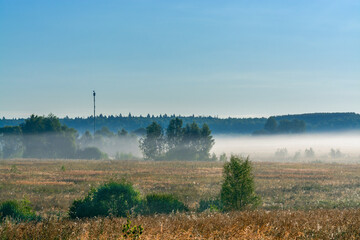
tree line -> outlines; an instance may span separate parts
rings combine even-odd
[[[171,120],[177,117],[183,120],[184,124],[195,122],[201,125],[205,123],[209,126],[213,134],[250,134],[258,130],[262,129],[268,118],[219,118],[215,116],[198,116],[162,115],[155,116],[149,114],[146,116],[135,116],[131,114],[125,115],[111,115],[107,116],[101,114],[96,117],[97,126],[100,128],[104,126],[108,127],[110,131],[115,132],[123,128],[131,132],[136,131],[138,135],[147,133],[145,128],[154,121],[161,125],[162,128],[166,128]],[[295,119],[301,120],[306,123],[306,132],[337,131],[342,130],[360,130],[360,114],[354,113],[310,113],[308,114],[285,115],[279,116],[273,116],[278,122],[285,119],[291,121]],[[93,129],[93,116],[85,118],[80,117],[72,118],[67,117],[59,119],[61,123],[71,128],[74,128],[81,134],[88,130]],[[8,119],[2,118],[0,121],[0,127],[9,126],[15,126],[25,122],[26,119]]]
[[[278,122],[275,117],[269,117],[265,124],[263,129],[255,131],[253,134],[255,135],[274,134],[285,134],[298,133],[302,133],[306,131],[306,125],[305,121],[297,119],[290,120],[286,119],[283,119]]]
[[[74,128],[70,128],[60,122],[60,120],[55,116],[51,114],[46,117],[31,115],[25,122],[17,126],[6,126],[0,129],[0,158],[14,158],[18,157],[31,158],[99,159],[108,158],[107,154],[118,160],[127,159],[139,159],[130,152],[139,151],[140,147],[145,160],[215,160],[217,156],[210,156],[210,151],[214,142],[210,129],[207,124],[203,124],[201,128],[194,122],[183,126],[183,122],[180,118],[175,118],[171,120],[165,132],[159,123],[153,122],[144,129],[145,133],[144,137],[139,140],[135,132],[129,133],[124,128],[115,133],[111,131],[107,127],[103,127],[95,132],[94,137],[88,130],[81,135]]]

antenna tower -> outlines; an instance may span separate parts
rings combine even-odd
[[[96,94],[94,90],[93,89],[93,94],[94,108],[94,115],[93,116],[94,124],[93,128],[94,126],[94,138],[95,136],[95,125],[96,127],[95,123],[96,119],[95,121],[96,118],[95,115],[96,117],[95,112],[95,98]]]

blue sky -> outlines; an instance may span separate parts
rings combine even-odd
[[[149,114],[215,115],[226,117],[268,116],[272,115],[313,112],[360,112],[360,1],[309,1],[187,1],[147,1],[143,0],[123,1],[76,1],[0,0],[0,117],[26,117],[31,114],[46,115],[51,112],[58,116],[88,116],[92,114],[92,89],[97,91],[97,112],[105,114]]]

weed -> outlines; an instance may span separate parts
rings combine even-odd
[[[140,238],[140,237],[142,234],[144,229],[143,228],[141,225],[133,225],[132,227],[132,224],[128,216],[127,221],[127,223],[125,224],[123,224],[122,229],[123,237],[126,239],[132,239],[134,240]]]

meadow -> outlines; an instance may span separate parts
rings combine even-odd
[[[255,211],[220,213],[209,212],[195,213],[200,199],[214,198],[220,192],[223,162],[182,162],[176,161],[158,162],[150,161],[78,160],[15,159],[0,161],[0,201],[25,198],[31,201],[35,211],[43,216],[44,220],[39,223],[25,223],[17,224],[10,222],[0,225],[0,233],[3,239],[48,239],[56,236],[60,239],[121,239],[121,225],[127,220],[120,218],[105,218],[75,221],[67,219],[67,211],[73,200],[85,196],[90,189],[110,180],[120,180],[124,178],[132,182],[137,189],[143,194],[154,192],[174,193],[190,207],[192,213],[151,216],[140,216],[131,218],[134,224],[140,224],[145,228],[141,239],[235,239],[240,237],[248,239],[360,239],[360,164],[322,163],[297,163],[253,162],[256,190],[262,199],[262,205]]]

